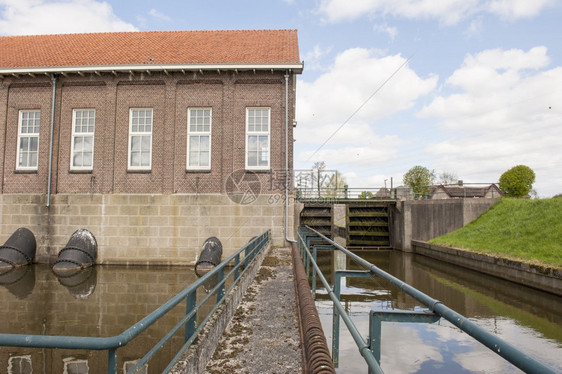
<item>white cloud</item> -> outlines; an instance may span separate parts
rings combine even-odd
[[[482,17],[478,17],[478,18],[473,19],[470,23],[469,27],[467,29],[464,34],[468,37],[473,37],[478,35],[482,33],[483,27],[483,21]]]
[[[454,93],[437,97],[418,113],[421,117],[438,119],[440,128],[448,135],[446,140],[428,145],[424,151],[434,155],[439,164],[432,167],[456,172],[460,179],[471,179],[475,182],[490,182],[497,181],[502,172],[518,164],[524,164],[534,169],[537,176],[535,185],[540,195],[549,196],[562,189],[562,177],[558,171],[562,165],[562,154],[559,150],[562,137],[562,108],[557,107],[562,100],[562,66],[546,70],[550,61],[545,47],[535,47],[526,52],[521,50],[488,50],[473,56],[467,56],[461,68],[455,71],[446,82],[444,89]]]
[[[429,0],[356,0],[351,2],[347,0],[321,0],[317,10],[326,22],[337,22],[355,19],[367,15],[378,14],[389,15],[411,19],[435,19],[444,24],[455,24],[464,19],[475,14],[485,13],[499,14],[502,18],[515,19],[534,16],[550,5],[554,4],[554,0],[540,0],[536,1],[520,0],[443,0],[439,1]]]
[[[325,70],[325,69],[322,63],[322,58],[329,54],[332,48],[323,48],[319,45],[315,45],[312,50],[310,50],[303,54],[303,60],[305,64],[306,71]]]
[[[556,0],[535,0],[531,1],[527,0],[488,0],[485,5],[487,11],[501,16],[506,19],[514,19],[532,17],[538,15],[543,9],[556,3]]]
[[[149,14],[151,16],[160,20],[167,21],[171,20],[172,19],[168,16],[162,13],[161,13],[155,9],[150,9]]]
[[[387,161],[395,157],[397,152],[396,148],[404,143],[398,137],[392,136],[382,138],[374,137],[372,146],[352,146],[340,147],[336,149],[332,148],[323,148],[314,154],[315,160],[321,160],[325,161],[329,168],[341,170],[350,170],[354,168],[371,168],[382,165]],[[299,161],[307,162],[314,152],[310,150],[308,151],[303,151],[298,154]]]
[[[387,25],[388,24],[379,24],[381,25],[376,25],[373,27],[374,31],[380,32],[388,34],[389,37],[391,41],[393,41],[398,33],[398,31],[396,27],[392,27]]]
[[[77,0],[65,1],[61,0],[52,2],[43,0],[0,0],[0,35],[21,35],[44,34],[73,33],[110,31],[136,31],[134,26],[121,20],[114,14],[110,3],[93,0]]]
[[[338,55],[328,70],[312,82],[298,81],[297,96],[297,118],[299,124],[295,131],[297,150],[295,156],[296,167],[310,167],[314,161],[323,160],[329,168],[337,169],[351,176],[349,183],[365,186],[368,181],[377,181],[376,185],[381,186],[385,178],[374,178],[374,174],[382,172],[383,164],[399,157],[398,149],[408,142],[396,134],[386,135],[390,128],[378,125],[382,119],[403,111],[411,110],[417,99],[433,91],[437,84],[437,77],[421,78],[405,63],[407,59],[399,55],[383,56],[381,51],[355,48],[344,51]]]
[[[406,62],[405,58],[399,55],[380,57],[378,51],[359,48],[346,50],[337,56],[329,71],[310,83],[299,80],[297,92],[298,97],[297,116],[298,122],[304,126],[297,127],[296,137],[309,143],[320,144],[337,131],[338,127],[351,118],[349,122],[330,140],[330,144],[366,142],[373,136],[374,132],[367,124],[374,124],[379,119],[412,107],[416,99],[431,92],[437,85],[437,77],[422,78],[406,65],[400,68]],[[358,127],[361,132],[349,136]]]

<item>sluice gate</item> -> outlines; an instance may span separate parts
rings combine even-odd
[[[350,200],[339,200],[332,203],[322,203],[311,201],[304,202],[299,217],[300,225],[307,226],[332,239],[336,238],[345,241],[346,246],[352,249],[359,249],[392,248],[392,208],[395,204],[395,201],[373,200],[366,200],[360,201],[348,199]]]
[[[352,248],[355,247],[391,247],[390,234],[390,211],[388,203],[367,202],[363,203],[357,203],[347,204],[346,227],[347,225],[347,246]]]
[[[300,225],[308,226],[313,228],[324,235],[331,238],[333,237],[332,231],[333,229],[333,204],[307,203],[304,207],[300,214]]]

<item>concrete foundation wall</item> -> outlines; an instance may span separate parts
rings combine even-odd
[[[415,240],[426,241],[456,230],[468,224],[478,217],[496,203],[499,199],[451,199],[449,200],[414,200],[398,201],[392,212],[392,233],[391,238],[393,248],[409,252],[413,251],[412,250],[411,240]]]
[[[562,273],[559,269],[530,264],[525,262],[510,260],[449,247],[435,245],[419,241],[412,242],[414,253],[457,265],[491,275],[562,296]]]
[[[205,240],[212,235],[219,238],[223,246],[223,257],[229,256],[255,236],[272,229],[272,246],[284,245],[284,203],[277,195],[261,195],[251,204],[236,204],[227,195],[219,194],[192,195],[174,194],[59,194],[51,196],[51,206],[46,208],[46,196],[41,194],[0,194],[0,243],[4,243],[18,227],[26,227],[34,233],[37,243],[36,263],[52,263],[61,249],[65,246],[73,232],[82,227],[91,231],[98,242],[98,264],[150,264],[193,265]],[[293,227],[293,206],[290,205],[289,222],[290,232]]]

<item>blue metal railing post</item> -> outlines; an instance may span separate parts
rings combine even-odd
[[[341,288],[341,275],[338,271],[334,272],[333,290],[336,300],[333,300],[333,311],[332,334],[332,360],[336,369],[339,365],[339,342],[340,320],[339,311],[337,307],[336,302],[339,304],[340,300]]]
[[[433,323],[437,321],[441,318],[440,316],[427,310],[414,311],[410,310],[378,310],[373,307],[369,314],[369,343],[370,349],[378,363],[380,364],[381,354],[381,334],[382,330],[381,325],[383,321],[396,322],[423,323]]]
[[[108,374],[116,374],[117,372],[117,360],[116,349],[114,348],[108,350]]]
[[[316,296],[316,273],[314,270],[312,273],[312,291],[313,297],[315,300]],[[314,263],[317,263],[317,246],[314,246],[313,251],[313,259]]]
[[[221,268],[218,273],[218,280],[219,288],[217,292],[217,296],[216,303],[219,304],[222,300],[225,294],[225,290],[224,277],[225,272],[224,267],[221,267]]]
[[[193,335],[195,331],[196,327],[197,313],[194,314],[187,322],[185,326],[185,342],[187,342]],[[186,298],[186,316],[190,313],[195,310],[196,304],[196,291],[192,291]]]
[[[339,363],[339,342],[340,320],[340,315],[337,307],[336,306],[336,302],[334,299],[333,312],[332,349],[332,359],[335,367],[337,368]],[[370,272],[361,271],[353,270],[338,270],[334,272],[333,292],[339,304],[341,297],[341,282],[342,278],[349,277],[371,277]]]
[[[240,255],[236,253],[234,265],[235,266],[234,275],[234,280],[236,281],[239,279],[240,275]]]
[[[250,255],[251,248],[249,244],[245,246],[244,253],[244,269],[247,269],[249,265],[250,261],[249,255]]]

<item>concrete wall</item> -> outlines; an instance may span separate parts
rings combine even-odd
[[[191,195],[183,194],[59,194],[52,196],[50,208],[46,207],[46,196],[37,194],[0,194],[0,243],[4,243],[18,227],[26,227],[34,233],[37,241],[37,250],[35,261],[41,263],[50,263],[54,261],[59,251],[65,246],[73,232],[81,228],[89,229],[98,241],[98,264],[166,264],[193,265],[205,240],[212,235],[218,237],[223,245],[223,258],[235,252],[253,237],[271,228],[273,246],[284,245],[284,201],[279,195],[263,194],[250,204],[236,204],[227,195],[219,194]],[[293,214],[289,213],[289,226],[292,232]],[[290,204],[290,213],[294,207]]]
[[[426,241],[456,230],[468,224],[478,217],[498,201],[498,199],[451,199],[449,200],[414,200],[398,201],[392,212],[392,234],[391,238],[393,248],[409,252],[412,251],[411,241],[414,240]]]
[[[415,253],[450,263],[505,279],[531,287],[562,296],[562,273],[559,269],[530,264],[525,262],[505,259],[489,255],[476,253],[460,249],[430,244],[415,240],[412,244]]]

